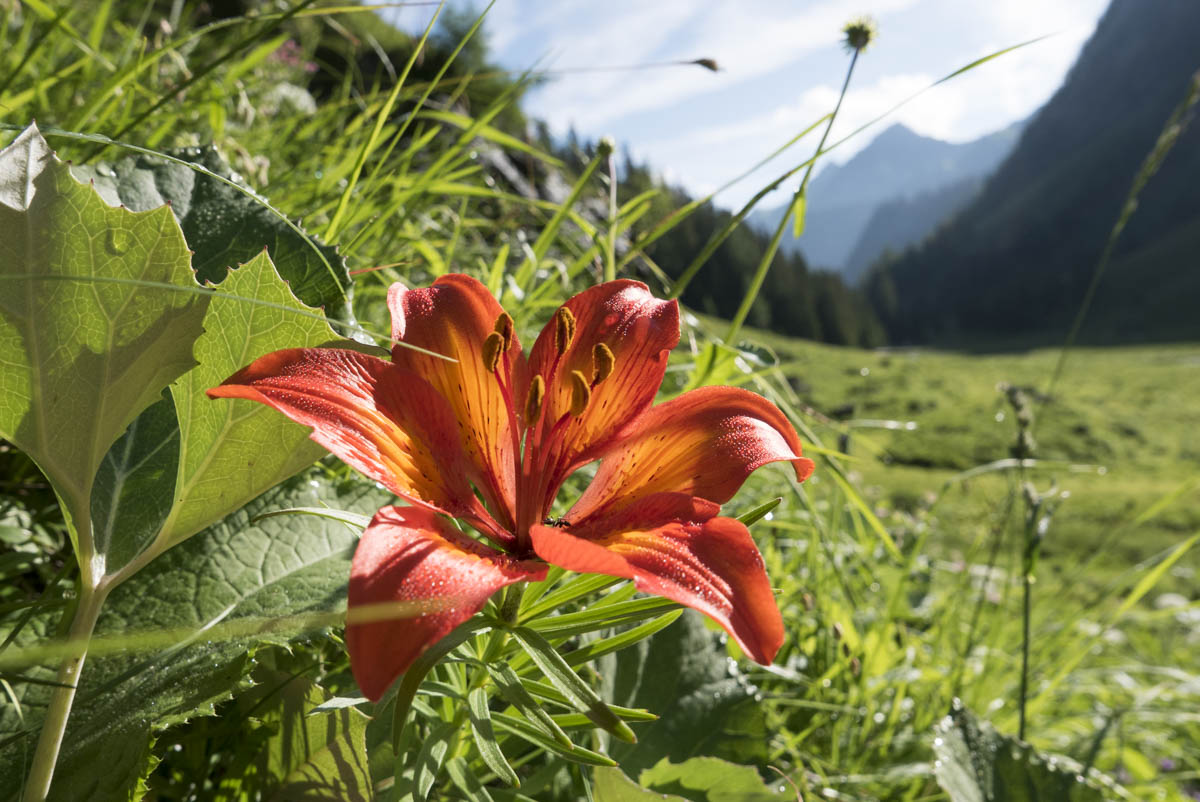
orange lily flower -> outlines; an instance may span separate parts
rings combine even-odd
[[[380,509],[362,536],[351,567],[348,607],[400,601],[424,605],[426,612],[411,618],[350,624],[346,636],[354,676],[367,697],[376,701],[422,652],[478,611],[495,591],[515,582],[544,579],[547,562],[571,570],[633,579],[639,589],[680,602],[713,618],[759,663],[770,663],[782,643],[784,627],[759,553],[745,525],[718,513],[753,470],[770,461],[790,461],[800,482],[813,471],[793,427],[772,403],[748,391],[727,387],[697,388],[659,406],[651,406],[680,333],[677,302],[656,300],[642,283],[620,279],[578,293],[557,310],[525,358],[508,315],[480,282],[465,275],[446,275],[423,290],[394,285],[389,293],[393,339],[454,358],[452,362],[397,345],[390,361],[336,348],[288,349],[265,355],[208,392],[211,397],[252,398],[313,429],[311,438],[412,505]],[[594,479],[563,519],[548,519],[560,485],[578,468],[600,459]],[[492,546],[464,534],[441,516],[459,518],[492,542]]]

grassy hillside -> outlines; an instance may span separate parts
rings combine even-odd
[[[1044,491],[1053,481],[1070,494],[1055,515],[1044,548],[1051,571],[1068,573],[1095,555],[1097,573],[1089,573],[1087,582],[1098,585],[1200,530],[1200,410],[1194,402],[1200,391],[1200,346],[1139,347],[1072,351],[1057,386],[1043,396],[1059,353],[1052,349],[1024,353],[975,356],[925,350],[873,351],[834,347],[754,332],[754,337],[770,346],[799,401],[827,421],[828,444],[840,442],[849,452],[848,467],[861,477],[867,496],[881,508],[937,518],[941,542],[932,544],[941,557],[959,556],[997,529],[1018,471],[1011,466],[976,472],[980,467],[1008,458],[1016,436],[1013,410],[998,387],[1002,382],[1033,390],[1036,405],[1034,429],[1037,462],[1025,475]],[[1178,571],[1176,585],[1193,585],[1196,561]],[[1162,499],[1173,499],[1166,507],[1137,525],[1136,521]]]

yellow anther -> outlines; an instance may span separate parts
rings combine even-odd
[[[571,402],[570,411],[573,416],[578,416],[582,414],[586,408],[590,400],[590,386],[586,378],[582,372],[576,370],[571,372],[570,376],[571,392]]]
[[[482,360],[486,370],[489,372],[493,372],[497,369],[502,351],[503,351],[504,339],[501,333],[493,332],[486,337],[482,347]]]
[[[557,352],[560,356],[565,353],[572,341],[576,328],[576,320],[572,312],[567,307],[560,307],[556,314],[555,342]]]
[[[539,418],[542,404],[545,393],[545,382],[541,375],[535,375],[531,382],[525,406],[525,419],[526,425],[532,426]]]
[[[513,320],[509,314],[505,312],[501,312],[494,325],[494,331],[502,337],[503,341],[503,346],[502,351],[507,352],[512,345],[514,325]]]
[[[601,382],[612,374],[615,364],[615,357],[610,348],[603,343],[597,343],[593,348],[593,373],[592,384],[593,386]]]

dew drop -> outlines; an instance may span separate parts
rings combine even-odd
[[[106,243],[108,250],[115,255],[121,255],[125,253],[129,246],[130,235],[127,229],[119,228],[109,228],[107,232]]]

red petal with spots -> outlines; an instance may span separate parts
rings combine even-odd
[[[572,521],[590,517],[606,506],[626,504],[655,493],[677,492],[722,504],[733,497],[750,473],[766,463],[790,460],[798,481],[805,481],[814,469],[812,461],[801,456],[801,444],[793,426],[773,403],[751,392],[730,387],[708,387],[690,391],[671,401],[652,408],[639,417],[632,429],[605,454],[593,481],[568,515]]]
[[[298,423],[312,428],[311,438],[357,470],[378,481],[403,498],[453,515],[471,518],[493,532],[498,530],[472,491],[467,475],[468,466],[457,437],[457,425],[446,401],[421,377],[375,357],[349,350],[318,348],[280,350],[262,357],[206,393],[211,397],[250,399],[271,406]]]
[[[472,466],[472,477],[506,527],[511,527],[515,506],[515,443],[511,399],[495,375],[487,370],[483,361],[483,344],[504,311],[483,284],[469,276],[453,274],[440,277],[431,287],[409,290],[396,283],[389,291],[388,301],[392,316],[392,335],[396,340],[450,357],[452,361],[430,356],[399,345],[393,347],[393,363],[423,376],[449,402],[457,421],[459,438]],[[524,359],[519,342],[513,333],[510,349],[501,357],[498,373],[510,389],[513,375]]]
[[[663,378],[669,354],[679,341],[679,318],[677,302],[657,300],[644,284],[629,279],[600,284],[575,296],[563,304],[575,317],[576,329],[568,349],[559,357],[556,345],[555,318],[543,329],[531,352],[528,376],[541,375],[546,382],[546,394],[536,440],[538,451],[533,460],[536,467],[545,471],[546,479],[541,489],[548,497],[574,468],[594,458],[621,434],[622,430],[652,403]],[[598,343],[608,347],[615,358],[613,373],[591,388],[589,404],[579,416],[570,415],[572,396],[571,371],[578,371],[590,382],[594,374],[593,350]]]
[[[678,494],[658,494],[644,499],[613,514],[585,521],[565,529],[536,525],[531,531],[535,552],[550,563],[572,570],[632,578],[640,590],[671,599],[704,613],[725,628],[753,660],[769,665],[783,641],[783,625],[761,556],[746,527],[734,519],[717,517],[719,505]]]
[[[374,702],[424,651],[480,610],[495,591],[517,581],[545,579],[546,567],[539,563],[518,561],[493,550],[459,532],[444,519],[425,509],[388,507],[379,511],[363,534],[354,557],[349,586],[346,638],[353,674],[364,694]]]

